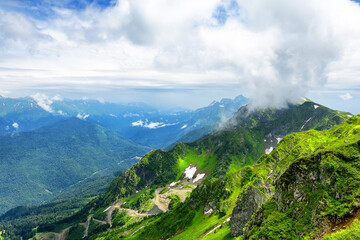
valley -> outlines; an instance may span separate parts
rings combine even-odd
[[[357,126],[357,118],[353,117],[345,123],[341,124],[349,118],[351,114],[334,111],[309,101],[281,110],[268,110],[246,114],[246,107],[241,108],[223,128],[204,138],[192,143],[180,143],[169,151],[154,150],[145,155],[140,161],[113,181],[105,194],[89,203],[81,212],[72,218],[76,221],[83,222],[91,215],[95,221],[107,222],[88,232],[88,239],[115,239],[121,236],[130,239],[157,239],[161,238],[182,239],[215,239],[237,237],[245,234],[251,239],[256,232],[256,226],[249,228],[254,220],[252,216],[272,202],[277,193],[278,182],[301,157],[310,155],[320,147],[325,152],[344,141],[336,135],[348,136],[344,146],[356,141],[358,135],[352,133]],[[73,226],[68,235],[75,239],[73,233],[79,231]],[[260,230],[260,233],[272,234],[271,232]],[[266,235],[272,239],[278,235]],[[292,236],[289,231],[283,236]],[[262,238],[257,235],[254,239]]]
[[[359,118],[348,113],[335,111],[307,100],[283,109],[266,109],[259,111],[250,111],[248,106],[243,106],[225,123],[211,134],[191,143],[178,143],[169,150],[153,150],[144,155],[141,160],[123,172],[112,181],[107,191],[100,195],[93,197],[71,214],[50,223],[40,222],[32,239],[115,239],[119,238],[136,239],[242,239],[274,239],[283,238],[300,239],[304,237],[320,237],[333,232],[323,227],[335,218],[336,229],[343,225],[341,218],[344,214],[352,214],[357,189],[349,186],[347,197],[331,190],[334,185],[338,187],[350,177],[354,187],[357,183],[357,164],[346,166],[348,159],[357,159],[357,150]],[[342,169],[335,175],[329,171],[329,167]],[[328,203],[319,209],[318,202]],[[313,215],[302,215],[308,211],[312,211]],[[285,222],[299,221],[289,226]],[[341,175],[344,170],[352,175]],[[20,218],[7,221],[16,223]],[[336,215],[332,215],[332,209],[340,209],[335,211]],[[271,216],[278,216],[276,222]],[[330,195],[324,195],[325,191]]]

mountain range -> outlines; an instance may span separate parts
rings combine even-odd
[[[86,99],[82,100],[72,100],[56,98],[51,99],[45,96],[40,95],[32,97],[20,98],[15,99],[0,97],[0,134],[4,135],[13,133],[33,130],[43,126],[47,126],[53,124],[58,121],[72,117],[76,117],[83,120],[92,121],[118,133],[124,137],[129,139],[136,143],[153,148],[164,148],[173,144],[180,139],[190,141],[195,140],[217,128],[221,123],[230,118],[243,105],[247,103],[248,99],[240,95],[233,99],[223,99],[219,102],[213,101],[209,106],[194,110],[183,110],[179,111],[158,109],[142,103],[119,104]]]
[[[253,109],[251,103],[239,108],[231,118],[214,127],[210,124],[204,127],[212,130],[197,140],[189,143],[180,142],[167,149],[151,150],[136,163],[113,180],[106,192],[92,199],[85,205],[69,201],[72,192],[49,205],[15,208],[0,217],[4,238],[17,239],[21,237],[37,239],[117,239],[121,238],[132,239],[329,239],[355,239],[359,236],[358,207],[360,177],[360,117],[347,113],[330,109],[306,99],[297,104],[289,104],[287,108],[279,109]],[[73,192],[91,187],[91,183],[86,182],[82,185],[74,185]]]
[[[0,193],[0,213],[20,205],[40,203],[53,198],[69,187],[91,176],[102,176],[118,170],[125,170],[138,161],[137,160],[150,149],[125,139],[115,132],[110,131],[99,125],[76,118],[71,118],[57,122],[53,125],[43,127],[33,131],[16,133],[11,135],[0,136]]]
[[[232,118],[211,134],[192,143],[180,143],[167,151],[161,149],[149,151],[140,161],[124,172],[112,182],[106,193],[96,198],[70,218],[66,218],[56,223],[41,225],[36,231],[47,232],[48,236],[56,236],[56,231],[63,229],[69,239],[116,239],[120,238],[139,239],[228,239],[235,238],[244,239],[295,239],[321,237],[332,232],[344,222],[344,216],[348,219],[356,213],[357,180],[356,159],[359,159],[359,117],[354,117],[350,114],[329,109],[313,102],[308,100],[282,109],[251,110],[251,105],[241,107]],[[351,185],[345,186],[347,181],[352,181]],[[36,235],[40,239],[43,232]]]

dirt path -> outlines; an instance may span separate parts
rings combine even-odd
[[[128,216],[132,216],[145,217],[150,215],[151,214],[144,213],[140,213],[136,210],[125,208],[121,208],[121,203],[117,202],[115,203],[106,209],[105,208],[104,213],[106,210],[106,222],[98,220],[95,221],[99,221],[97,222],[104,224],[108,223],[112,228],[112,214],[113,212],[116,208],[120,210],[118,211],[126,211],[126,212]]]
[[[168,196],[168,193],[160,194],[160,191],[164,188],[159,188],[161,189],[156,189],[155,193],[155,196],[153,200],[154,204],[162,211],[164,212],[168,211],[168,206],[170,202],[170,199],[166,196]]]
[[[225,223],[229,221],[230,221],[230,217],[227,218],[227,219],[220,224],[217,225],[210,230],[202,237],[200,239],[204,238],[211,233],[221,226]]]
[[[79,223],[85,227],[85,229],[84,234],[82,238],[88,237],[88,233],[90,222],[92,218],[92,215],[89,215],[86,222],[84,223]]]
[[[107,223],[108,222],[100,220],[93,218],[91,219],[101,225],[103,225]]]
[[[134,234],[146,226],[144,225],[142,226],[133,232],[129,237],[133,236]]]
[[[59,233],[52,232],[42,233],[38,235],[34,237],[36,238],[34,239],[41,240],[65,240],[66,237],[71,227],[69,227],[64,229]]]
[[[174,194],[178,195],[180,198],[181,202],[184,202],[187,196],[187,193],[192,191],[193,189],[189,187],[184,188],[185,185],[188,185],[188,182],[187,182],[179,184],[177,187],[171,187],[168,192],[161,194],[160,192],[165,188],[160,188],[155,190],[155,196],[153,200],[154,204],[161,210],[164,212],[169,211],[168,206],[170,202],[170,198],[168,198],[169,195]],[[192,183],[192,186],[196,187],[196,185]]]

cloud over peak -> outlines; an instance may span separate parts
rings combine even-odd
[[[121,0],[113,2],[105,7],[94,4],[79,8],[69,8],[61,6],[51,6],[53,15],[42,19],[36,18],[18,11],[8,11],[0,8],[0,46],[4,53],[0,58],[0,72],[4,72],[0,86],[1,91],[15,91],[22,87],[28,91],[32,89],[50,90],[59,88],[66,92],[101,92],[105,95],[118,95],[122,92],[142,93],[150,101],[155,100],[151,91],[157,91],[159,101],[169,97],[174,89],[181,89],[180,93],[223,90],[233,95],[246,91],[254,101],[254,106],[262,107],[271,106],[284,106],[289,101],[296,101],[311,89],[324,87],[335,89],[340,87],[351,88],[356,84],[360,65],[360,25],[360,8],[358,4],[347,0],[295,0],[290,2],[285,0],[254,1],[236,0],[184,0],[180,1],[162,0]],[[17,66],[23,66],[25,71],[10,71]],[[43,99],[41,103],[46,108],[52,104]],[[47,71],[29,71],[25,69],[42,69]]]

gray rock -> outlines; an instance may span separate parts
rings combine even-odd
[[[237,205],[234,209],[232,214],[230,223],[231,227],[231,236],[236,237],[244,234],[243,229],[248,221],[250,220],[253,214],[264,202],[268,200],[267,196],[256,188],[251,185],[246,191],[246,192],[241,195],[237,203]]]

